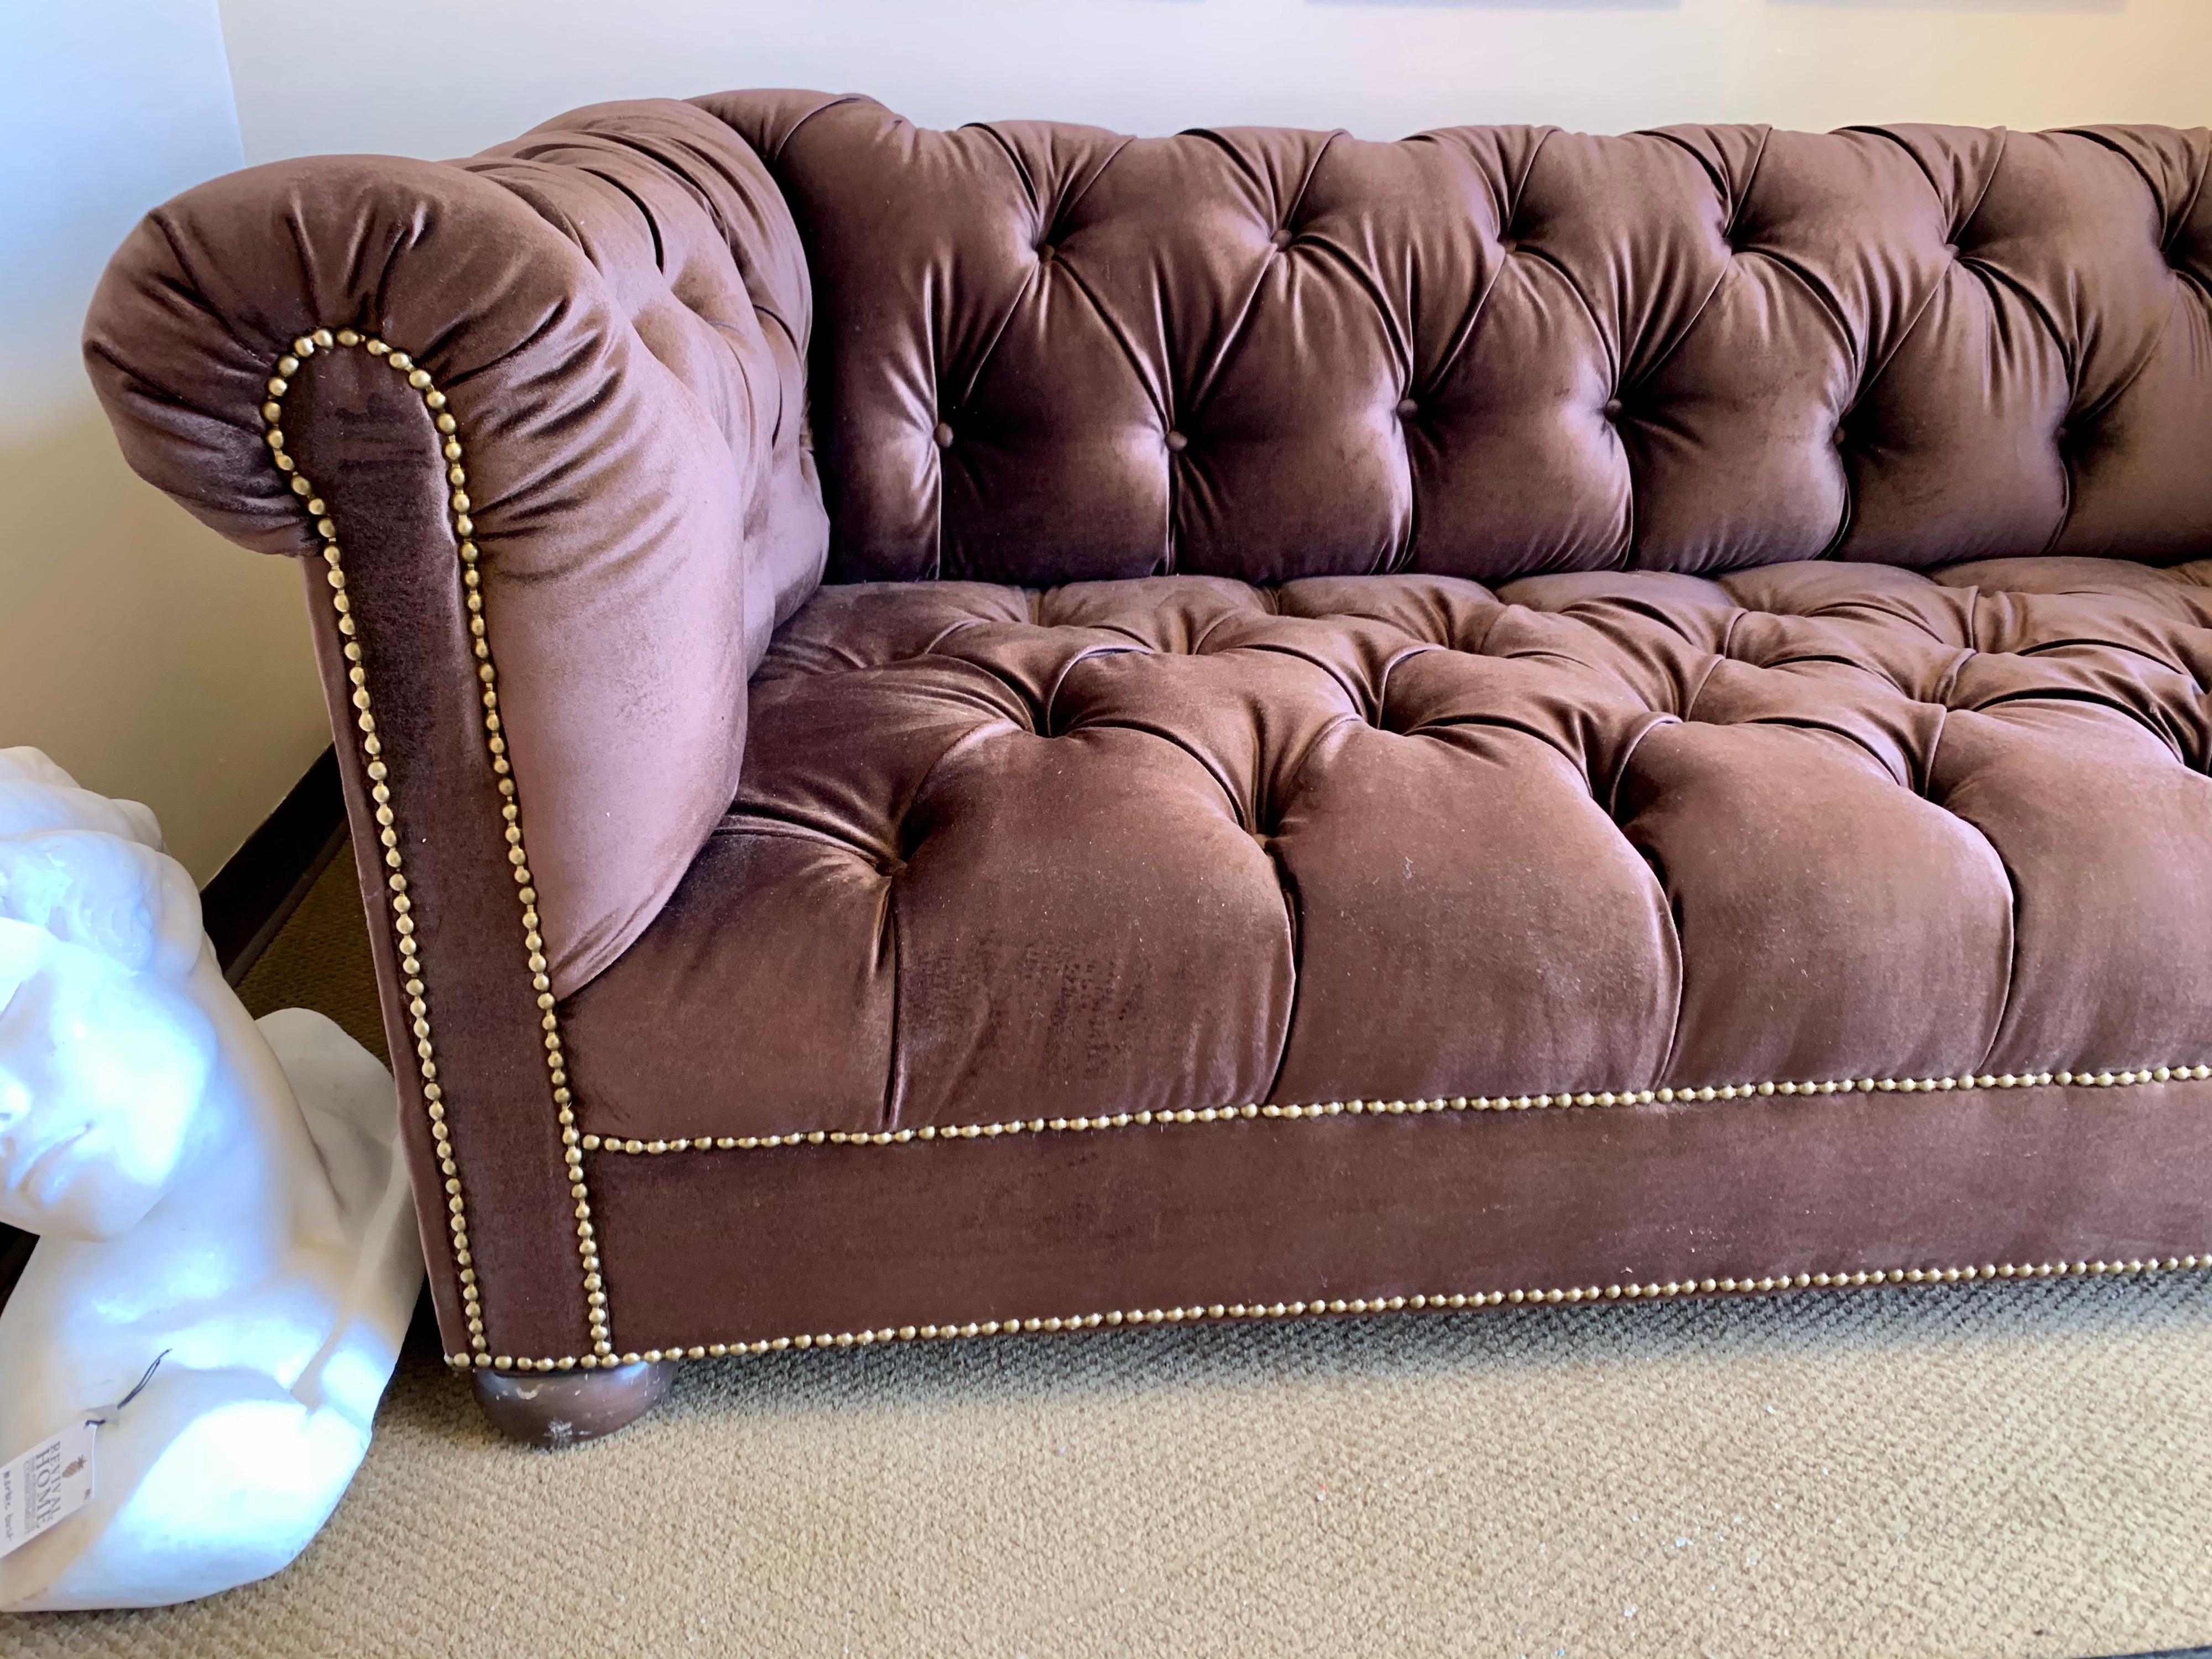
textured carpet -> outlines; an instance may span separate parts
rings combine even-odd
[[[612,1440],[557,1453],[522,1452],[493,1438],[419,1327],[362,1473],[326,1532],[287,1573],[208,1602],[161,1613],[0,1620],[0,1653],[206,1656],[477,1654],[1290,1654],[2068,1656],[2185,1647],[2212,1634],[2212,1276],[1899,1289],[1753,1299],[1000,1339],[690,1364],[670,1406]],[[375,1018],[349,865],[341,862],[246,981],[251,1006],[313,1005],[371,1038]]]

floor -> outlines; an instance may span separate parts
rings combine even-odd
[[[1877,1291],[1004,1339],[700,1363],[685,1367],[672,1404],[613,1440],[556,1453],[525,1452],[493,1438],[418,1327],[362,1473],[328,1529],[285,1574],[202,1604],[157,1613],[0,1620],[0,1652],[11,1655],[855,1654],[1299,1654],[2034,1656],[2179,1651],[2212,1636],[2212,1274]],[[349,863],[340,861],[243,985],[250,1006],[313,1005],[374,1041],[375,1010]]]

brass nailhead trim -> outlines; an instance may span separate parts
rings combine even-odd
[[[430,375],[381,340],[324,328],[298,337],[276,361],[260,413],[273,461],[306,509],[320,537],[386,865],[394,943],[408,994],[425,1104],[447,1189],[449,1229],[470,1338],[470,1351],[446,1356],[450,1367],[545,1371],[826,1346],[1225,1318],[1249,1319],[1529,1303],[1557,1304],[1806,1288],[2196,1269],[2201,1258],[1995,1266],[1546,1289],[1253,1305],[1237,1304],[829,1334],[617,1354],[614,1349],[580,1149],[635,1153],[817,1144],[887,1145],[939,1137],[936,1127],[872,1133],[810,1131],[784,1135],[617,1141],[575,1133],[573,1106],[498,702],[495,671],[485,635],[476,546],[456,423]],[[488,751],[498,781],[549,1074],[570,1178],[593,1349],[590,1355],[520,1358],[489,1353],[467,1231],[465,1203],[448,1131],[404,871],[362,657],[351,617],[337,529],[323,501],[286,451],[281,403],[305,358],[333,347],[364,347],[421,392],[440,433],[483,702]],[[958,1126],[942,1132],[951,1139],[1253,1119],[1650,1104],[1760,1096],[2066,1085],[2121,1086],[2212,1076],[2202,1064],[2133,1071],[1789,1082],[1637,1091],[1216,1108]]]
[[[1899,1284],[1929,1285],[1986,1280],[2132,1274],[2212,1268],[2212,1253],[2175,1257],[1898,1269],[1582,1286],[1254,1304],[1231,1304],[952,1324],[902,1327],[629,1352],[602,1363],[624,1364],[759,1354],[797,1349],[863,1346],[890,1343],[1135,1325],[1228,1320],[1263,1320],[1419,1310],[1457,1310],[1506,1304],[1554,1304],[1601,1301],[1663,1300],[1692,1295],[1756,1294],[1813,1288],[1844,1289]],[[494,1369],[560,1372],[592,1363],[589,1358],[496,1357]],[[446,1363],[457,1370],[483,1364],[465,1354],[449,1354]]]
[[[361,348],[399,374],[421,395],[441,439],[451,521],[456,536],[488,752],[502,803],[507,857],[518,890],[528,969],[541,1017],[544,1051],[568,1174],[593,1352],[572,1364],[613,1363],[614,1352],[565,1063],[520,818],[520,807],[499,709],[496,672],[487,640],[473,521],[456,420],[432,376],[405,352],[353,330],[320,328],[298,338],[278,357],[260,413],[273,462],[305,506],[322,543],[362,746],[386,867],[392,921],[426,1105],[443,1180],[471,1351],[447,1361],[480,1368],[506,1367],[507,1357],[491,1355],[484,1334],[482,1304],[467,1234],[465,1202],[447,1123],[442,1085],[439,1083],[426,988],[415,942],[416,930],[361,649],[351,617],[336,525],[287,450],[281,423],[283,399],[303,361],[319,349]]]
[[[1261,1104],[1073,1117],[1036,1118],[974,1125],[929,1127],[884,1132],[808,1131],[763,1136],[683,1138],[645,1140],[584,1134],[580,1145],[586,1152],[653,1155],[689,1151],[765,1149],[803,1144],[882,1146],[939,1139],[997,1138],[1006,1134],[1091,1131],[1165,1123],[1221,1122],[1262,1118],[1309,1119],[1344,1115],[1403,1115],[1621,1106],[1727,1100],[1758,1097],[1886,1092],[1936,1092],[1972,1088],[2003,1089],[2059,1085],[2124,1086],[2212,1078],[2212,1066],[2197,1064],[2126,1070],[1961,1075],[1955,1077],[1767,1082],[1690,1088],[1383,1101],[1361,1100],[1304,1104]]]

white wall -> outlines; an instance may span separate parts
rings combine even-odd
[[[281,799],[328,739],[295,568],[243,553],[203,529],[127,471],[82,374],[78,347],[84,307],[107,255],[148,207],[243,160],[214,0],[0,0],[0,744],[41,746],[91,788],[146,800],[160,815],[172,850],[204,881]]]
[[[1917,119],[2031,127],[2110,119],[2198,125],[2212,118],[2212,0],[633,0],[612,6],[598,0],[383,0],[372,28],[336,0],[222,0],[246,151],[252,160],[316,150],[378,149],[432,156],[467,153],[582,102],[758,85],[867,91],[928,125],[1006,116],[1048,116],[1155,132],[1205,122],[1340,125],[1374,137],[1456,122],[1542,120],[1600,131],[1690,119],[1762,120],[1814,129],[1869,120]]]

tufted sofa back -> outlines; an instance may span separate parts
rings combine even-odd
[[[2173,562],[2212,550],[2212,134],[2144,127],[2045,133],[1905,126],[1811,135],[1750,127],[1690,127],[1608,138],[1535,128],[1459,128],[1383,143],[1312,131],[1245,129],[1134,140],[1094,128],[1028,122],[922,131],[866,99],[748,92],[700,100],[757,149],[787,195],[807,250],[817,306],[810,413],[831,520],[833,579],[963,577],[1034,584],[1181,571],[1259,580],[1397,569],[1479,578],[1625,567],[1702,573],[1824,556],[1918,566],[1966,558],[2065,553]]]

